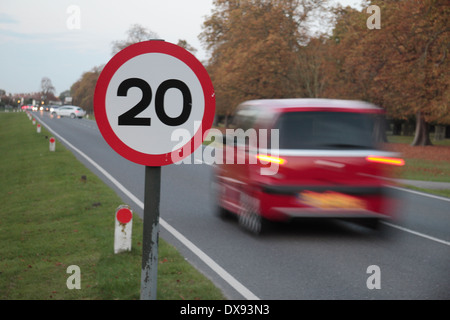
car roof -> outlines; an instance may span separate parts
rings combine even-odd
[[[365,110],[369,112],[380,112],[384,110],[371,103],[357,100],[326,99],[302,98],[294,98],[292,99],[266,99],[250,100],[240,104],[240,108],[266,108],[270,110],[289,111],[289,109],[331,108],[344,109]]]

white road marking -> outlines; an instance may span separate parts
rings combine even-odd
[[[433,237],[416,231],[406,228],[393,224],[386,222],[382,222],[385,224],[389,226],[397,229],[406,232],[425,238],[431,240],[445,245],[450,246],[450,242]]]
[[[448,198],[431,194],[429,194],[413,190],[399,187],[391,186],[391,188],[416,194],[427,197],[444,201],[450,202],[450,198]]]

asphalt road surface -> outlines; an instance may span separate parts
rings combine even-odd
[[[256,237],[242,230],[234,220],[222,220],[213,214],[210,192],[210,180],[213,170],[212,166],[204,163],[197,157],[192,163],[162,167],[161,203],[161,225],[160,236],[177,247],[186,259],[212,280],[229,299],[297,300],[304,299],[450,299],[450,202],[448,198],[431,197],[398,189],[393,190],[402,200],[402,206],[397,220],[383,227],[380,233],[352,224],[339,221],[319,220],[307,220],[294,223],[273,225],[267,235]],[[51,118],[48,113],[35,113],[43,125],[54,132],[56,139],[64,143],[84,164],[117,192],[124,202],[128,204],[142,217],[144,196],[144,167],[133,163],[121,157],[106,144],[94,121],[85,119]]]

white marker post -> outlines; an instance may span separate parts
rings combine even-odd
[[[115,254],[127,251],[131,251],[132,229],[132,219],[133,215],[131,210],[127,205],[122,205],[117,208],[115,215],[115,223],[114,246],[114,252]]]
[[[52,153],[53,152],[55,151],[55,138],[53,137],[52,136],[49,140],[49,149]]]
[[[41,133],[41,125],[39,124],[37,124],[37,133]]]

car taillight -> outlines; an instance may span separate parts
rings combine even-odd
[[[406,163],[405,162],[403,159],[399,158],[388,157],[380,156],[370,155],[366,157],[366,160],[370,162],[387,164],[391,165],[402,166]]]
[[[259,160],[263,161],[280,164],[284,164],[286,161],[285,159],[277,157],[267,155],[259,154],[256,156]]]

